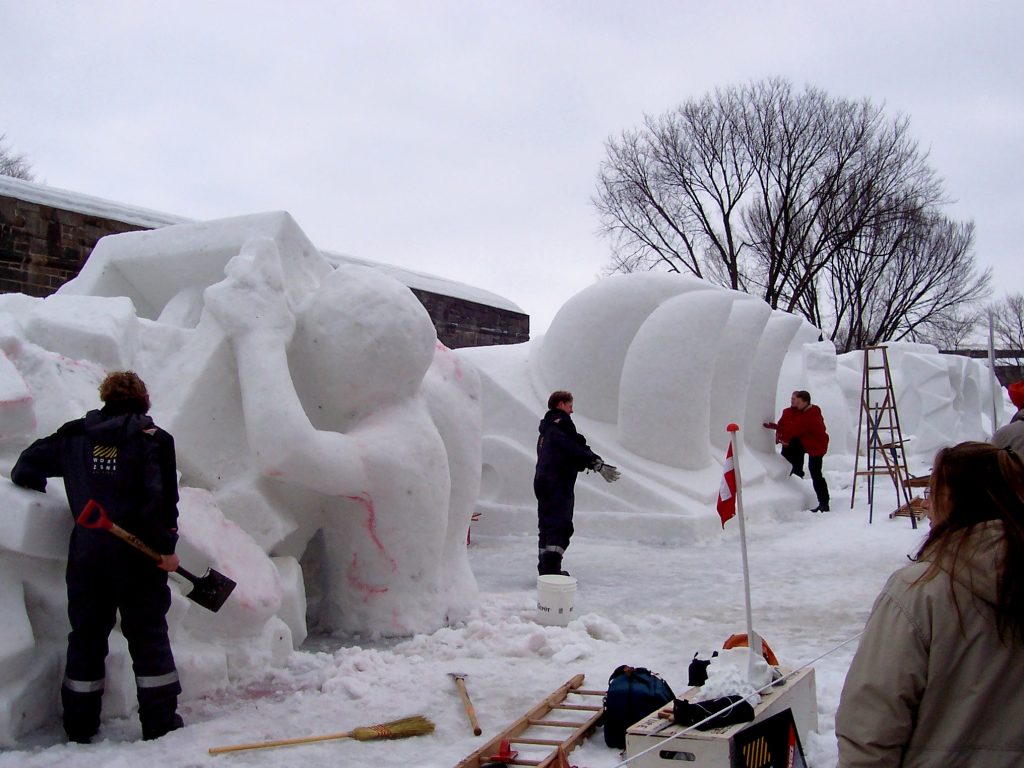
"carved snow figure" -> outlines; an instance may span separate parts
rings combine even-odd
[[[289,308],[284,291],[280,256],[272,239],[251,239],[226,267],[226,280],[205,290],[206,307],[230,338],[237,363],[246,433],[252,455],[262,475],[319,494],[321,514],[300,522],[300,539],[322,532],[324,556],[317,558],[321,588],[318,622],[320,629],[396,634],[435,629],[445,621],[450,591],[461,592],[472,577],[466,565],[444,579],[446,538],[463,542],[472,504],[462,505],[449,525],[452,480],[445,443],[431,416],[431,400],[438,409],[436,386],[424,392],[424,378],[435,356],[436,333],[427,313],[407,288],[369,268],[346,266],[329,273],[296,313]]]

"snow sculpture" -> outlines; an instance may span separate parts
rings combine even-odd
[[[533,531],[537,522],[531,483],[537,427],[548,393],[559,388],[574,392],[575,421],[595,451],[622,469],[624,478],[612,486],[582,480],[576,487],[576,517],[589,535],[667,538],[711,536],[720,530],[714,508],[727,441],[725,426],[732,421],[741,425],[744,490],[749,515],[791,514],[814,503],[809,484],[789,477],[789,465],[777,455],[773,432],[760,426],[764,420],[775,420],[795,389],[807,389],[822,410],[832,438],[825,471],[852,473],[860,399],[862,353],[838,357],[832,342],[818,340],[821,332],[796,316],[772,310],[761,300],[693,278],[653,273],[618,276],[603,280],[569,299],[556,316],[547,334],[522,346],[457,350],[480,369],[484,392],[483,483],[480,496],[481,530],[494,532]],[[966,439],[986,439],[992,399],[985,400],[988,370],[971,359],[939,355],[932,346],[893,344],[890,355],[905,436],[909,436],[915,462],[926,463],[939,445]],[[941,431],[940,424],[956,424],[954,430]]]
[[[146,381],[154,401],[153,418],[175,435],[181,486],[179,555],[190,571],[212,566],[239,582],[235,592],[219,613],[211,615],[176,592],[168,620],[186,701],[224,685],[231,675],[281,659],[306,637],[308,617],[319,630],[395,635],[432,630],[468,612],[478,599],[464,544],[480,484],[480,382],[475,370],[438,343],[430,319],[407,287],[366,267],[331,267],[287,214],[276,212],[104,238],[80,276],[48,299],[0,295],[0,461],[5,475],[28,442],[99,405],[97,387],[107,369],[133,367]],[[0,489],[0,608],[7,619],[0,633],[0,745],[12,745],[19,735],[55,717],[67,628],[63,571],[71,520],[61,483],[52,482],[46,495],[25,491],[2,479]],[[126,644],[115,631],[108,657],[104,717],[126,715],[136,699]]]
[[[262,475],[315,493],[323,499],[317,521],[328,556],[322,562],[323,609],[319,618],[323,628],[401,634],[432,629],[444,622],[447,611],[441,566],[447,538],[452,481],[444,441],[433,421],[427,399],[417,395],[434,355],[436,334],[425,309],[404,286],[366,267],[341,267],[325,277],[296,317],[283,294],[280,256],[272,239],[250,240],[227,266],[228,279],[206,290],[206,307],[231,340],[237,363],[248,442]],[[468,517],[457,528],[455,541],[463,541]]]

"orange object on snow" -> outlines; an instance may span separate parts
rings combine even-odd
[[[749,647],[748,637],[746,633],[738,633],[730,636],[723,645],[723,649],[727,650],[738,647]],[[762,637],[762,652],[765,659],[771,666],[778,666],[779,661],[765,639]]]

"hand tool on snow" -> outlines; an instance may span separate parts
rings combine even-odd
[[[324,735],[284,739],[246,744],[208,748],[208,753],[214,755],[237,751],[269,748],[351,738],[361,741],[398,739],[433,733],[435,725],[424,716],[417,715],[386,723],[367,727],[358,727],[350,731]]]
[[[465,684],[466,673],[449,673],[449,674],[454,680],[459,693],[463,701],[466,712],[473,730],[474,735],[479,736],[482,732],[473,706],[470,700]]]
[[[215,570],[209,568],[203,576],[198,577],[179,565],[175,572],[193,584],[193,588],[186,596],[194,602],[212,612],[218,611],[236,586],[236,582]],[[104,508],[100,503],[90,499],[77,519],[77,523],[87,528],[107,530],[159,563],[164,557],[149,547],[137,537],[111,521]]]

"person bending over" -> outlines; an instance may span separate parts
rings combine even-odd
[[[776,442],[782,445],[781,454],[791,465],[791,474],[803,478],[804,455],[808,455],[808,466],[817,500],[817,505],[811,512],[827,512],[830,508],[829,490],[822,472],[823,458],[827,451],[829,440],[824,421],[819,407],[811,404],[811,395],[806,391],[799,390],[792,393],[790,407],[785,409],[777,422],[764,422],[763,427],[776,430]]]

